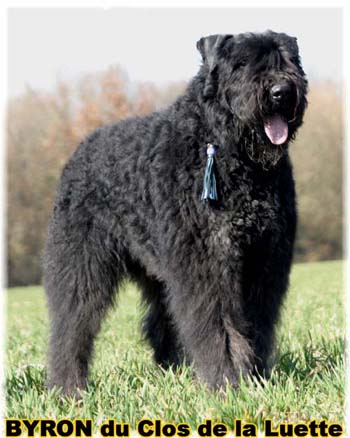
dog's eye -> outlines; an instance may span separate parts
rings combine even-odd
[[[234,70],[238,70],[238,69],[242,68],[247,65],[247,61],[246,59],[242,59],[238,61],[234,66]]]

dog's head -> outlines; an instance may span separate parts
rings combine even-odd
[[[248,33],[236,35],[213,35],[198,40],[197,47],[203,57],[203,66],[200,75],[204,75],[203,98],[207,105],[216,104],[232,114],[232,123],[239,125],[234,127],[236,132],[241,132],[249,155],[254,161],[261,162],[265,167],[270,167],[278,162],[290,140],[294,138],[297,128],[301,125],[306,105],[307,82],[300,61],[298,46],[296,39],[285,34],[268,31],[261,34]]]

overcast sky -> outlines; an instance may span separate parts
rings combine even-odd
[[[8,90],[10,97],[24,91],[26,84],[36,89],[51,90],[58,80],[77,80],[82,74],[105,70],[108,66],[118,64],[126,71],[131,81],[152,81],[159,85],[173,81],[187,80],[196,74],[201,58],[196,50],[196,41],[202,36],[217,33],[238,33],[248,31],[263,31],[267,29],[284,32],[297,37],[305,70],[311,78],[341,79],[342,63],[342,12],[340,8],[293,8],[262,8],[231,8],[165,9],[117,8],[109,9],[69,8],[55,9],[29,8],[9,9],[8,16]]]

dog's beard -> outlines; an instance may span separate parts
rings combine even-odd
[[[287,149],[287,143],[276,145],[267,143],[255,130],[251,130],[243,137],[244,141],[244,148],[247,154],[251,161],[255,163],[260,164],[264,170],[269,170],[276,166],[281,159],[284,155]]]
[[[267,103],[259,93],[256,94],[257,100],[256,110],[251,115],[251,119],[247,121],[244,139],[245,150],[249,158],[254,162],[261,165],[264,170],[269,170],[276,166],[287,151],[289,141],[294,137],[295,130],[292,126],[296,118],[299,102],[298,92],[288,105],[274,107]]]

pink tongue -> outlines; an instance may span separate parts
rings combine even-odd
[[[264,126],[265,132],[268,137],[273,144],[278,145],[285,143],[288,137],[288,124],[284,121],[282,119],[278,114],[269,118],[264,121]]]

